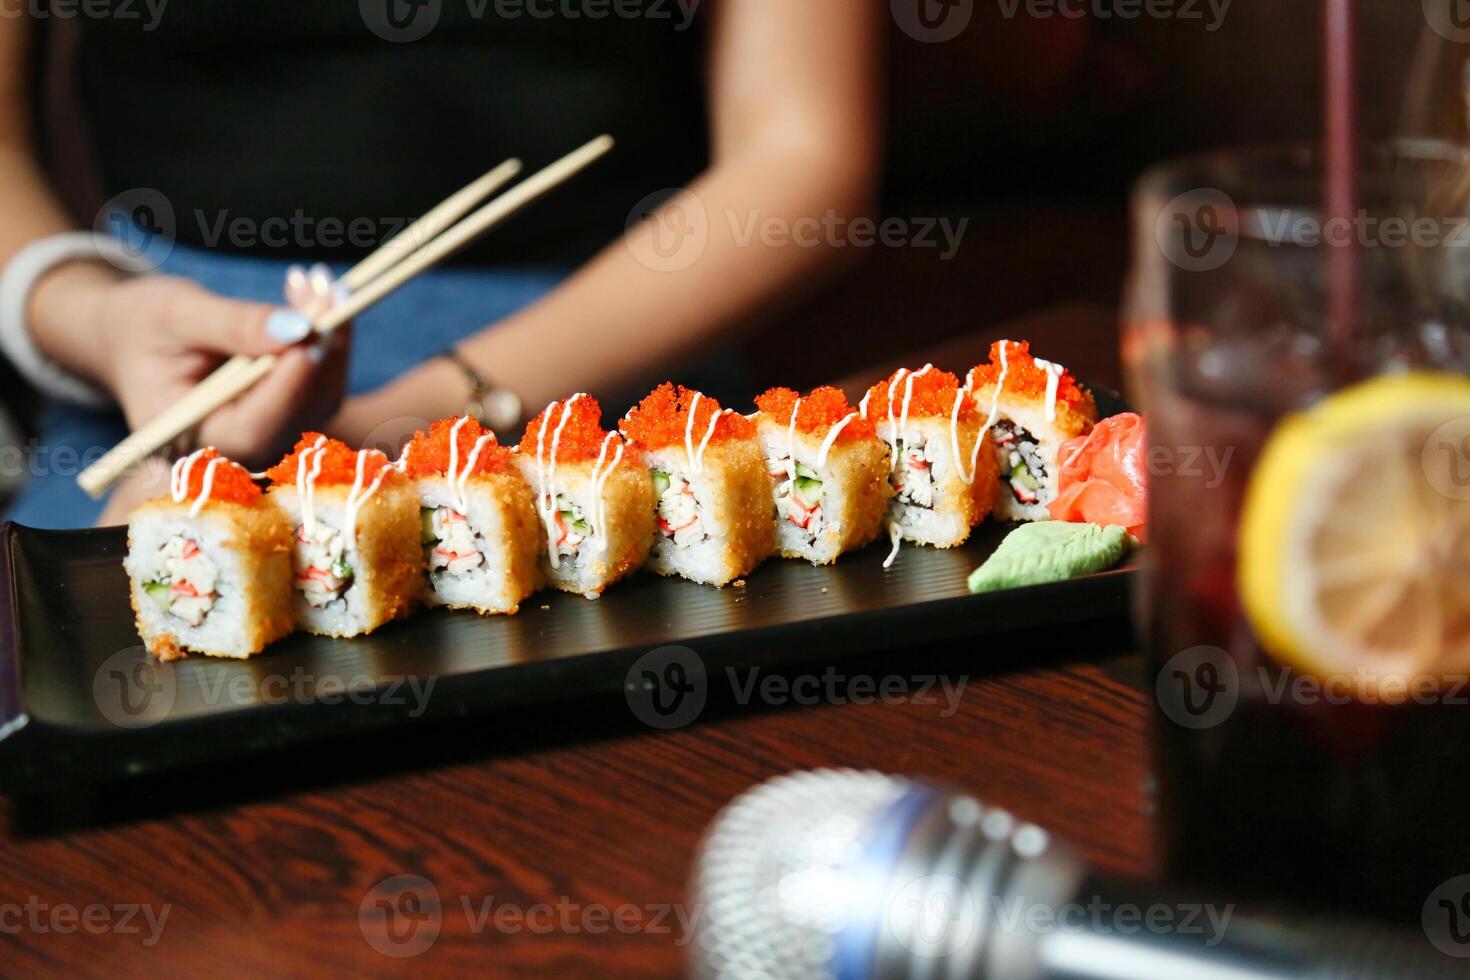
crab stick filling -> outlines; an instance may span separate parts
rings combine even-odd
[[[528,424],[517,451],[534,459],[536,466],[533,490],[545,530],[551,567],[558,568],[563,557],[577,559],[585,544],[601,552],[607,548],[606,536],[597,532],[606,526],[606,482],[618,465],[633,455],[619,434],[601,429],[601,408],[596,399],[582,392],[562,401],[553,402]],[[589,509],[570,498],[559,484],[557,474],[561,466],[591,463],[592,498]]]
[[[646,452],[655,452],[672,447],[682,447],[683,465],[650,470],[656,499],[656,524],[660,533],[676,547],[688,548],[708,539],[704,518],[704,504],[694,486],[694,479],[704,471],[704,456],[709,446],[734,438],[748,438],[756,432],[753,423],[744,417],[721,407],[717,401],[696,391],[666,382],[645,397],[618,425],[622,433],[632,445]]]
[[[875,435],[874,425],[850,405],[844,393],[834,387],[820,387],[803,397],[793,390],[782,388],[771,389],[756,398],[757,407],[769,420],[785,425],[787,434],[784,447],[768,448],[766,456],[767,471],[772,480],[777,519],[787,521],[806,532],[808,541],[815,541],[827,523],[824,507],[825,491],[821,471],[833,447]],[[816,459],[809,463],[796,459],[796,433],[820,439],[820,447]]]
[[[193,626],[199,626],[212,610],[218,597],[216,589],[218,570],[214,562],[204,553],[195,540],[184,535],[174,535],[158,549],[151,562],[152,570],[145,578],[143,587],[147,596],[160,610]],[[170,497],[176,503],[190,503],[189,516],[195,518],[212,500],[248,506],[260,498],[261,491],[244,468],[218,453],[213,447],[206,447],[176,461],[170,474]]]
[[[871,388],[862,403],[865,416],[887,421],[892,430],[890,438],[891,464],[889,479],[897,504],[931,510],[936,506],[938,489],[934,467],[944,456],[945,445],[932,443],[927,435],[907,431],[910,418],[941,418],[949,421],[951,452],[959,446],[957,427],[961,422],[975,422],[977,414],[967,389],[962,389],[956,375],[927,366],[917,371],[900,370]]]
[[[427,552],[430,573],[440,573],[458,576],[469,572],[485,563],[485,549],[487,544],[483,536],[474,531],[465,515],[449,506],[421,508],[422,533],[421,540]]]
[[[218,571],[214,562],[201,550],[196,541],[182,535],[175,535],[157,551],[153,561],[154,571],[146,580],[143,588],[148,597],[164,612],[196,627],[200,626],[213,608],[218,597],[216,590]]]
[[[355,577],[352,565],[346,553],[344,537],[340,531],[318,520],[310,533],[303,524],[297,527],[294,542],[294,567],[300,570],[295,575],[294,585],[313,607],[323,607],[343,597]]]
[[[989,362],[972,369],[969,380],[972,389],[992,388],[988,400],[987,421],[999,461],[999,480],[1017,502],[1028,505],[1042,503],[1050,474],[1037,437],[1010,419],[999,416],[1002,397],[1042,399],[1046,421],[1055,420],[1059,404],[1075,411],[1088,400],[1071,373],[1059,365],[1031,355],[1029,343],[1001,340],[992,344]]]
[[[511,451],[500,445],[494,433],[469,416],[435,421],[427,433],[417,432],[405,449],[399,464],[410,477],[443,476],[448,481],[452,500],[450,505],[420,507],[421,540],[430,576],[458,576],[466,574],[487,563],[488,542],[468,521],[468,482],[474,475],[504,472],[510,468]]]
[[[376,450],[353,450],[345,444],[317,433],[305,433],[290,454],[265,473],[275,485],[295,485],[303,517],[293,534],[293,585],[313,608],[321,608],[344,599],[358,577],[353,563],[356,552],[356,521],[359,510],[389,476],[398,475],[384,455]],[[316,514],[316,490],[325,485],[350,485],[342,527],[335,526]]]

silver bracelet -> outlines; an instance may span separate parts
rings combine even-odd
[[[40,279],[56,267],[70,262],[88,260],[105,262],[126,273],[139,274],[153,268],[144,256],[133,256],[120,241],[101,234],[74,232],[49,237],[29,244],[11,259],[0,276],[0,348],[25,378],[46,395],[91,407],[110,405],[113,400],[107,393],[45,357],[35,345],[27,320],[27,311],[31,295]]]

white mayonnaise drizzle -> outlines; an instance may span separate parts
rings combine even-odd
[[[885,569],[891,567],[900,549],[902,541],[902,536],[899,524],[895,521],[890,521],[888,527],[891,544],[891,550],[881,566]]]
[[[1000,362],[1001,368],[992,397],[986,420],[982,428],[982,434],[988,431],[996,421],[999,409],[999,405],[1008,371],[1008,367],[1006,349],[1010,341],[1000,341]],[[967,379],[967,387],[971,387],[968,380],[973,377],[973,369]]]
[[[449,457],[446,475],[454,502],[458,505],[458,498],[454,490],[458,469],[458,434],[461,428],[470,421],[470,416],[466,415],[458,419],[451,428],[449,435]],[[463,508],[456,506],[456,510],[463,514]]]
[[[468,502],[467,495],[468,483],[485,445],[497,442],[494,432],[484,432],[476,440],[462,468],[458,465],[458,434],[462,426],[470,421],[470,416],[466,415],[456,421],[449,434],[449,461],[445,476],[449,485],[451,502],[454,510],[463,516],[468,510]],[[403,460],[407,459],[408,447],[404,448]]]
[[[1061,365],[1039,358],[1033,358],[1034,362],[1045,370],[1048,376],[1046,395],[1045,417],[1047,421],[1054,421],[1056,413],[1056,403],[1060,377],[1064,370]]]
[[[361,506],[379,489],[387,474],[392,468],[391,464],[382,465],[366,492],[362,492],[365,475],[365,466],[371,450],[363,449],[358,451],[355,478],[347,499],[344,511],[344,551],[355,552],[355,541],[356,523]]]
[[[796,476],[795,445],[795,428],[802,399],[798,397],[794,404],[788,424],[787,439],[787,463],[788,481],[794,484]]]
[[[703,457],[709,443],[715,433],[718,419],[725,414],[733,414],[733,410],[725,409],[711,418],[704,436],[697,450],[695,460],[697,468],[696,472],[702,472],[703,464]]]
[[[722,415],[732,413],[729,409],[712,414],[703,437],[696,450],[693,441],[693,428],[695,423],[697,407],[703,396],[700,392],[694,392],[686,422],[685,442],[687,466],[692,476],[702,472],[705,451],[714,434],[718,420]]]
[[[852,412],[831,427],[820,448],[816,464],[818,468],[824,467],[831,449],[840,433],[854,418],[858,417],[859,412]]]
[[[197,517],[211,496],[216,469],[226,461],[221,457],[216,457],[209,462],[204,473],[200,494],[191,507],[189,513],[190,518]]]
[[[868,416],[868,406],[872,391],[871,387],[863,396],[860,401],[858,409],[861,416],[866,419]]]
[[[891,379],[888,387],[887,414],[890,430],[889,439],[891,471],[897,473],[901,462],[898,450],[898,440],[905,438],[913,390],[913,383],[919,377],[932,370],[934,366],[930,362],[918,371],[910,373],[904,368],[900,368]],[[892,517],[887,525],[893,548],[883,564],[885,569],[891,566],[900,549],[902,538],[898,520]],[[901,406],[901,412],[897,427],[894,427],[893,402],[894,391],[899,380],[904,380],[905,391]]]
[[[958,439],[958,417],[961,406],[972,395],[967,380],[967,385],[957,390],[951,413],[951,448],[957,474],[965,485],[972,485],[975,478],[979,452],[988,428],[981,428],[977,435],[969,460],[969,471],[967,475],[963,456],[960,450]]]
[[[171,470],[170,489],[171,499],[176,503],[181,503],[187,498],[188,480],[195,462],[205,453],[207,449],[200,449],[174,462]]]
[[[905,392],[902,404],[899,426],[895,433],[896,438],[906,436],[906,431],[913,391],[913,383],[919,377],[932,370],[934,366],[930,362],[918,371],[910,374],[905,381]],[[895,453],[893,461],[894,467],[897,468],[898,462],[895,446]],[[890,398],[890,412],[889,421],[892,422],[891,403]]]
[[[200,449],[174,463],[171,471],[170,490],[171,499],[177,503],[182,503],[187,497],[190,476],[194,465],[207,449]],[[222,457],[217,456],[207,464],[203,477],[200,494],[189,510],[188,515],[191,519],[197,517],[211,496],[215,473],[218,467],[227,461]]]
[[[592,479],[594,499],[594,532],[606,528],[606,509],[605,486],[608,478],[621,461],[624,454],[624,443],[617,433],[609,431],[604,439],[593,472]],[[598,550],[605,553],[608,547],[608,534],[598,532],[594,537],[593,546]],[[607,452],[609,441],[617,441],[616,453],[604,470],[603,465]]]
[[[468,514],[468,482],[481,455],[485,446],[497,442],[494,433],[488,432],[478,437],[474,444],[463,469],[451,483],[452,498],[458,512],[462,514]]]
[[[559,557],[556,552],[555,497],[555,480],[557,464],[557,454],[562,433],[571,416],[572,406],[585,394],[578,392],[562,404],[561,416],[554,431],[550,453],[549,467],[546,460],[545,435],[551,412],[558,404],[555,400],[547,406],[538,434],[536,460],[538,484],[538,506],[547,532],[549,559],[552,569],[559,569]]]
[[[307,538],[312,537],[315,531],[315,518],[314,511],[316,480],[319,476],[324,460],[324,448],[328,437],[320,435],[311,448],[301,453],[299,457],[296,484],[302,516],[302,528]]]
[[[909,373],[907,368],[900,368],[890,378],[888,383],[886,412],[887,420],[890,424],[890,429],[887,441],[890,448],[890,468],[896,467],[897,459],[897,433],[892,426],[894,419],[894,408],[893,401],[895,392],[899,383]]]

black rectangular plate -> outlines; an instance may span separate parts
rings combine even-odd
[[[1132,566],[1064,582],[970,596],[966,576],[991,553],[1011,527],[987,521],[964,547],[945,551],[906,545],[891,568],[883,570],[884,542],[823,568],[777,558],[765,563],[740,585],[717,589],[646,574],[618,584],[598,601],[548,591],[532,597],[515,616],[481,617],[472,613],[430,609],[351,641],[295,634],[246,662],[195,657],[162,665],[148,657],[135,632],[122,563],[126,546],[124,528],[52,532],[5,524],[0,563],[0,791],[15,792],[71,782],[102,782],[397,725],[546,705],[548,724],[555,725],[555,703],[589,695],[614,695],[647,674],[644,668],[715,671],[735,666],[831,663],[862,654],[1127,618]],[[982,671],[988,646],[975,642],[976,667]],[[650,652],[671,646],[686,647],[691,653]]]

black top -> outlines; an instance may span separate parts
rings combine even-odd
[[[138,188],[156,188],[171,202],[179,241],[233,251],[288,256],[352,257],[508,156],[520,157],[529,173],[605,131],[618,139],[614,153],[467,253],[476,262],[578,262],[620,233],[632,207],[652,192],[683,185],[704,166],[707,150],[700,21],[689,0],[193,0],[169,1],[155,20],[140,0],[137,18],[80,19],[79,91],[107,196]]]

